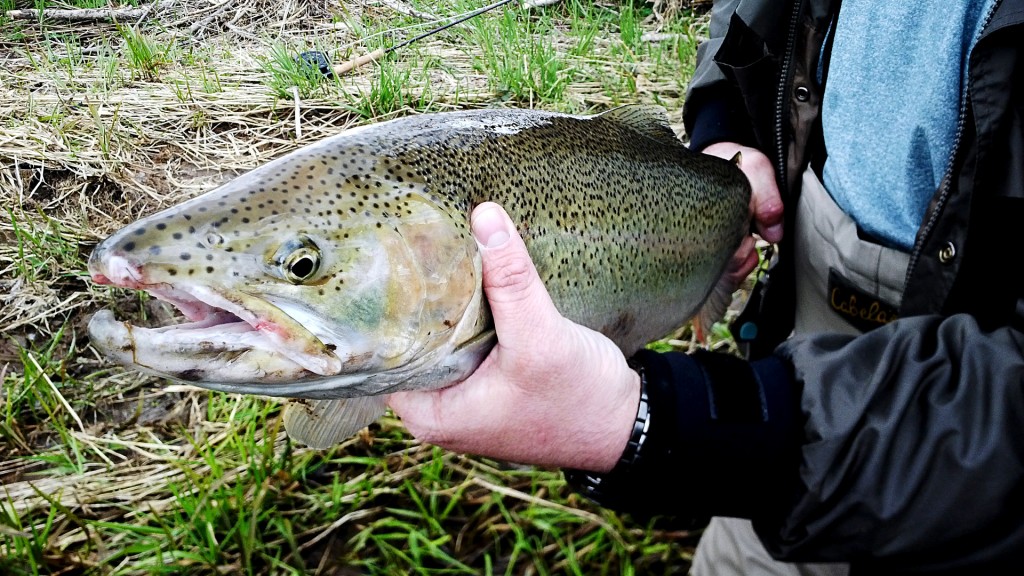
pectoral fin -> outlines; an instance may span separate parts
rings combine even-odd
[[[354,398],[318,400],[290,400],[284,408],[284,424],[289,436],[297,441],[317,449],[327,449],[346,440],[376,420],[386,412],[385,396],[367,396]]]

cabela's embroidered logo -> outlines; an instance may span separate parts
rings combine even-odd
[[[897,307],[861,290],[837,273],[833,268],[829,270],[829,305],[841,317],[857,329],[865,332],[886,324],[898,318]]]

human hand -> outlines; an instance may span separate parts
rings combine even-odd
[[[440,390],[399,392],[389,395],[388,402],[416,438],[452,450],[523,463],[606,472],[613,468],[628,443],[639,402],[640,388],[639,376],[629,368],[620,349],[604,335],[567,320],[555,308],[511,220],[497,204],[485,203],[473,210],[472,229],[482,252],[483,285],[494,319],[498,342],[479,368],[466,381]]]
[[[705,147],[703,153],[726,159],[732,159],[737,152],[741,153],[741,160],[739,166],[750,182],[752,191],[750,208],[755,229],[760,237],[771,243],[777,243],[782,239],[783,229],[783,206],[771,161],[757,149],[730,142],[720,142]],[[731,260],[724,274],[735,286],[739,286],[757,266],[758,260],[754,236],[746,236]]]

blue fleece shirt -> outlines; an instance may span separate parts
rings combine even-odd
[[[951,162],[960,106],[965,95],[968,56],[997,0],[917,0],[910,2],[872,2],[864,0],[844,0],[835,28],[827,82],[822,104],[824,142],[829,155],[824,166],[823,183],[838,205],[855,219],[861,228],[885,244],[910,251],[928,204]]]

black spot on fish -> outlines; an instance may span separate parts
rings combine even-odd
[[[133,242],[128,242],[124,244],[123,249],[126,251],[133,251],[137,245]]]
[[[181,253],[180,255],[180,259],[184,261],[190,260],[191,258],[191,254],[187,253]]]
[[[179,240],[183,237],[182,233],[178,232],[176,232],[172,234],[172,236],[175,240]]]

